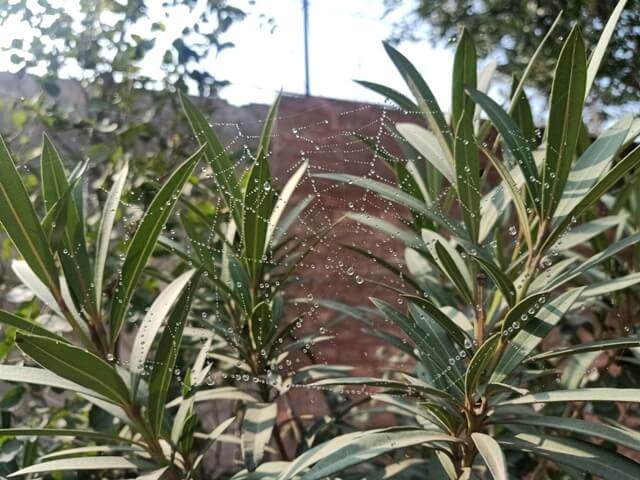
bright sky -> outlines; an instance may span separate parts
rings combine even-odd
[[[356,78],[384,84],[406,93],[406,87],[380,44],[391,34],[393,22],[409,10],[412,0],[406,0],[406,9],[383,18],[383,0],[309,0],[310,38],[310,82],[312,95],[350,100],[382,102],[382,98],[353,82]],[[247,0],[229,0],[232,4],[250,13],[245,21],[234,24],[222,40],[234,42],[235,46],[210,59],[214,76],[232,83],[221,92],[222,97],[235,104],[270,103],[281,88],[287,93],[304,93],[304,57],[302,0],[257,0],[253,6]],[[450,75],[452,63],[452,52],[441,49],[432,49],[427,43],[408,43],[397,47],[411,60],[425,77],[444,109],[448,109],[450,101]],[[186,8],[173,14],[166,24],[170,34],[158,36],[154,50],[144,60],[143,72],[151,77],[158,76],[162,54],[176,34],[198,14],[204,0],[190,15]],[[25,38],[25,26],[16,23],[4,28],[0,44],[8,46],[14,38]],[[0,55],[0,71],[15,71],[8,54]],[[265,21],[265,16],[275,19],[275,29]],[[66,8],[79,8],[74,2],[63,2]],[[148,5],[152,6],[157,0],[149,0]],[[139,28],[149,28],[143,24]]]
[[[352,100],[381,102],[383,98],[352,81],[362,79],[384,84],[406,92],[403,81],[386,55],[381,42],[389,37],[394,22],[402,12],[383,18],[384,9],[381,0],[309,0],[310,68],[310,87],[312,95]],[[232,27],[228,37],[237,47],[222,52],[215,62],[217,75],[229,80],[232,84],[223,90],[222,96],[236,104],[251,102],[268,103],[279,89],[292,93],[304,93],[304,54],[302,0],[258,0],[245,21]],[[452,61],[452,53],[441,49],[435,50],[425,43],[403,43],[398,48],[414,62],[431,87],[444,109],[449,107],[450,74]],[[260,18],[260,13],[273,17],[276,25],[275,31]]]

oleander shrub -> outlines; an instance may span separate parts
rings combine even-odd
[[[495,63],[479,71],[472,31],[462,30],[454,58],[450,115],[445,113],[411,61],[390,45],[384,45],[413,98],[376,82],[359,82],[388,99],[415,120],[382,125],[398,143],[399,156],[373,138],[354,131],[353,140],[384,161],[395,180],[328,172],[311,172],[305,160],[279,188],[271,172],[273,127],[278,117],[279,97],[265,117],[255,151],[244,153],[251,166],[243,173],[204,115],[187,95],[178,93],[185,128],[188,124],[199,147],[167,175],[148,174],[149,195],[131,189],[127,155],[117,155],[115,174],[106,177],[107,196],[91,191],[89,160],[69,171],[49,136],[42,138],[39,181],[30,183],[3,140],[0,145],[0,223],[18,256],[10,267],[34,299],[0,312],[3,337],[0,380],[9,386],[0,396],[0,477],[185,479],[216,478],[250,479],[395,478],[495,479],[640,478],[640,437],[631,420],[638,416],[640,344],[633,320],[639,312],[639,196],[640,148],[633,143],[640,133],[640,121],[625,115],[593,137],[582,119],[584,106],[625,2],[620,1],[593,51],[587,52],[578,26],[565,38],[554,37],[559,16],[501,104],[489,94]],[[399,280],[387,286],[391,296],[363,305],[347,305],[330,298],[289,298],[300,266],[343,222],[329,223],[308,236],[295,227],[314,199],[291,200],[302,178],[348,185],[407,209],[400,222],[350,210],[345,217],[402,243],[405,269],[357,244],[349,247]],[[390,356],[375,377],[351,376],[355,366],[317,363],[310,347],[328,345],[334,323],[355,320],[348,328],[363,328],[408,362]],[[548,116],[542,129],[536,128],[525,85],[540,52],[552,41],[563,42],[548,94]],[[319,415],[291,416],[287,432],[278,414],[293,385],[324,396],[327,411]],[[303,327],[293,303],[306,302],[338,312],[334,320],[317,330]],[[212,466],[211,451],[221,443],[239,446],[241,461]],[[228,417],[210,429],[207,403],[231,405]],[[26,396],[32,411],[16,408]],[[56,321],[38,321],[42,310]],[[379,329],[381,318],[394,328]],[[372,429],[370,420],[387,423]]]

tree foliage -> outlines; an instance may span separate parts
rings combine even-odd
[[[497,52],[501,71],[509,75],[520,74],[559,13],[563,11],[563,21],[555,33],[555,39],[546,46],[530,77],[531,83],[542,91],[548,90],[555,61],[573,22],[581,26],[587,51],[591,51],[596,44],[610,15],[616,6],[616,2],[595,0],[524,1],[518,0],[495,1],[490,0],[418,0],[412,13],[396,24],[392,40],[426,38],[434,44],[445,43],[455,46],[459,29],[463,26],[473,33],[480,57]],[[598,79],[591,94],[599,107],[629,107],[629,102],[640,102],[640,94],[637,87],[640,81],[640,59],[635,53],[640,47],[640,0],[629,0],[619,22],[609,46],[609,53],[602,63]],[[393,10],[406,4],[403,0],[384,0],[388,9]]]

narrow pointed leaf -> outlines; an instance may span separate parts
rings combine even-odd
[[[356,80],[357,83],[368,89],[373,91],[394,102],[397,106],[407,112],[413,112],[417,113],[419,111],[419,107],[410,99],[401,93],[393,89],[380,84],[367,81]]]
[[[505,195],[505,191],[495,192],[499,189],[507,189],[513,203],[528,250],[533,252],[533,243],[530,224],[526,207],[525,200],[520,193],[520,187],[523,183],[518,184],[504,164],[500,160],[496,159],[494,155],[484,147],[480,146],[484,154],[491,162],[498,172],[503,182],[491,194],[490,200],[485,203],[481,202],[480,209],[481,215],[483,212],[483,205],[487,208],[493,207],[493,214],[488,222],[486,216],[482,216],[484,220],[481,224],[479,235],[480,241],[484,240],[489,229],[487,226],[483,232],[482,224],[490,225],[492,220],[502,213],[495,208],[501,206],[506,207],[508,202],[504,201]]]
[[[125,259],[122,266],[121,275],[114,294],[111,310],[110,326],[111,342],[115,343],[120,333],[125,316],[136,285],[145,266],[155,247],[158,238],[179,197],[181,191],[194,169],[205,147],[201,148],[176,169],[156,194],[138,226],[128,247]]]
[[[488,435],[480,432],[474,432],[471,435],[473,441],[484,461],[489,469],[494,480],[508,480],[506,461],[504,454],[498,442]]]
[[[442,149],[449,158],[451,158],[452,141],[450,131],[448,127],[444,116],[431,90],[422,77],[410,61],[388,43],[384,43],[384,48],[406,83],[409,89],[414,96],[421,112],[425,118],[428,125],[436,136],[440,144]]]
[[[503,424],[530,425],[557,430],[573,432],[589,438],[593,437],[598,438],[640,451],[640,434],[636,431],[626,428],[622,428],[595,421],[589,421],[573,418],[537,415],[518,415],[513,417],[500,417],[499,422]]]
[[[522,300],[508,311],[503,323],[501,334],[509,338],[513,338],[526,323],[532,320],[543,307],[546,302],[549,301],[550,291],[544,291],[533,294],[527,297]]]
[[[141,323],[132,347],[129,362],[131,371],[138,373],[143,371],[148,354],[154,342],[155,338],[173,306],[177,302],[183,291],[194,275],[196,270],[192,269],[185,272],[173,280],[165,289],[161,291],[147,311]]]
[[[270,109],[264,123],[255,162],[250,171],[245,191],[243,207],[243,225],[242,230],[245,256],[251,275],[254,280],[259,277],[262,265],[262,258],[268,243],[267,234],[269,227],[269,222],[276,202],[274,188],[271,177],[268,160],[270,155],[269,147],[273,125],[278,109],[280,98],[279,96]]]
[[[473,101],[466,94],[465,89],[468,87],[477,88],[477,58],[475,45],[470,33],[466,29],[462,29],[454,57],[452,83],[452,103],[451,107],[452,119],[452,125],[458,126],[465,111],[469,119],[467,127],[471,127],[471,132],[473,132],[473,115],[475,108]]]
[[[241,429],[241,442],[243,457],[248,470],[251,471],[255,470],[262,461],[267,443],[269,442],[273,428],[275,424],[277,415],[277,404],[273,402],[271,403],[257,403],[248,405],[245,411]]]
[[[497,333],[485,341],[478,349],[472,358],[467,368],[465,379],[465,394],[468,399],[474,399],[477,388],[481,380],[492,360],[500,341],[500,334]]]
[[[126,470],[137,469],[142,466],[142,462],[136,462],[125,457],[109,456],[93,456],[89,457],[83,457],[53,460],[35,464],[17,471],[9,475],[8,478],[39,473],[59,471],[106,470]]]
[[[256,349],[261,349],[270,339],[274,326],[272,314],[270,305],[266,302],[260,302],[253,310],[249,320],[250,326],[250,332],[252,343]]]
[[[614,349],[622,349],[640,347],[640,339],[636,338],[618,338],[620,339],[602,340],[584,343],[577,345],[555,349],[540,353],[529,357],[526,361],[534,361],[560,357],[562,356],[573,355],[590,352]]]
[[[46,134],[43,137],[41,161],[41,175],[43,196],[48,210],[52,209],[57,202],[68,196],[70,201],[66,201],[66,206],[63,210],[63,217],[58,223],[62,230],[62,239],[58,254],[64,272],[71,291],[79,306],[85,306],[87,310],[95,314],[94,294],[92,280],[92,271],[86,246],[83,221],[74,201],[70,197],[75,187],[74,183],[69,182],[65,173],[63,163],[58,152]]]
[[[586,77],[585,100],[589,93],[606,52],[609,43],[616,29],[618,22],[628,0],[619,0],[616,6],[608,20],[595,47],[590,56]]]
[[[464,274],[460,271],[453,258],[441,242],[436,242],[435,247],[438,260],[442,269],[456,287],[461,295],[468,301],[472,303],[473,301],[473,295],[471,290],[465,280]]]
[[[527,433],[520,433],[509,439],[499,440],[503,448],[529,452],[555,462],[604,478],[614,478],[618,480],[634,480],[640,477],[640,466],[635,462],[610,450],[584,442],[567,438],[538,435]]]
[[[304,475],[305,480],[328,478],[350,466],[355,465],[393,450],[421,444],[427,446],[432,442],[458,442],[454,437],[437,433],[428,432],[422,429],[403,427],[393,427],[386,429],[380,429],[344,434],[317,446],[307,451],[290,464],[277,478],[277,480],[286,480],[293,479],[312,465],[317,464]]]
[[[496,265],[493,262],[476,255],[472,257],[480,266],[483,271],[490,277],[509,305],[512,306],[515,304],[516,296],[516,289],[509,277]]]
[[[195,275],[191,272],[188,278],[189,284],[181,289],[181,294],[174,307],[164,329],[154,358],[153,367],[149,381],[149,395],[148,414],[153,434],[159,433],[161,428],[167,395],[171,381],[182,340],[182,336],[201,273],[199,270]],[[151,343],[151,339],[147,339],[147,343]]]
[[[585,287],[580,287],[563,293],[552,301],[545,304],[537,313],[533,319],[529,321],[518,331],[501,357],[491,378],[491,383],[501,383],[508,377],[541,342],[571,308],[583,292]]]
[[[477,244],[481,219],[480,208],[480,168],[478,152],[475,141],[472,118],[473,105],[466,107],[471,109],[463,111],[457,124],[454,145],[454,154],[456,177],[456,187],[466,229],[472,242]]]
[[[452,320],[435,305],[432,302],[425,298],[412,295],[403,295],[407,300],[419,306],[423,310],[445,330],[455,341],[460,347],[465,347],[465,344],[470,341],[465,332]]]
[[[541,392],[533,393],[516,398],[500,402],[498,406],[511,405],[521,405],[541,403],[574,402],[610,402],[613,400],[619,402],[625,402],[640,403],[640,389],[627,388],[593,387],[595,388],[587,388]]]
[[[129,168],[127,162],[118,173],[110,190],[106,201],[104,205],[98,232],[97,241],[96,256],[94,266],[94,281],[96,293],[96,305],[100,308],[102,301],[102,294],[105,266],[108,253],[109,245],[118,208],[128,173]]]
[[[566,185],[554,217],[556,222],[569,214],[572,210],[609,167],[627,135],[632,122],[632,118],[629,114],[618,121],[598,137],[587,149],[576,162],[569,174]]]
[[[459,228],[449,219],[444,217],[442,213],[427,207],[425,203],[396,187],[387,183],[355,175],[336,173],[323,173],[312,175],[316,178],[321,178],[338,181],[368,189],[376,193],[389,200],[404,206],[418,213],[451,230],[458,236],[462,236]]]
[[[209,123],[203,115],[186,95],[180,92],[180,99],[184,113],[187,117],[193,132],[198,141],[206,150],[205,156],[212,168],[215,180],[238,228],[243,225],[242,218],[242,196],[239,184],[235,176],[234,166],[229,157],[225,148],[220,142]]]
[[[550,102],[548,126],[546,130],[546,152],[542,178],[543,187],[542,192],[542,212],[544,217],[551,218],[561,198],[573,163],[578,137],[582,122],[582,110],[585,96],[586,76],[586,55],[582,33],[575,26],[566,40],[559,57],[554,75]]]
[[[56,374],[103,396],[120,405],[127,405],[129,401],[129,392],[122,379],[113,366],[91,353],[74,346],[48,338],[17,332],[16,341],[20,349],[45,368]]]
[[[278,224],[283,213],[294,191],[307,170],[308,164],[306,160],[294,173],[289,179],[279,194],[268,222],[265,238],[264,254],[272,243],[276,243],[281,236],[286,233],[287,228],[283,225],[279,226]]]
[[[23,332],[50,338],[59,341],[67,343],[67,340],[43,327],[39,324],[33,321],[22,318],[4,310],[0,310],[0,324],[18,329]]]
[[[59,285],[57,268],[45,234],[22,181],[15,164],[3,139],[0,138],[0,197],[0,222],[14,245],[41,281],[53,292],[55,296],[59,296]]]
[[[640,165],[640,146],[637,146],[621,160],[613,166],[609,172],[601,178],[573,208],[554,228],[548,236],[540,250],[544,251],[553,244],[562,234],[566,232],[571,223],[601,198],[604,193],[605,193],[619,181],[629,172]],[[640,169],[636,169],[633,175],[640,173]]]
[[[432,132],[421,126],[413,123],[406,123],[402,122],[395,125],[397,130],[418,153],[444,176],[451,185],[455,185],[455,175],[454,166],[442,149],[435,136]]]
[[[511,156],[517,163],[523,174],[526,187],[533,205],[539,207],[541,197],[540,180],[535,162],[529,144],[523,134],[514,122],[504,110],[493,100],[483,93],[473,89],[466,90],[470,96],[485,112],[497,130]]]
[[[52,372],[42,368],[13,365],[0,365],[0,380],[15,383],[25,383],[56,388],[60,388],[71,392],[75,392],[94,397],[104,398],[103,396],[83,386],[68,380]]]

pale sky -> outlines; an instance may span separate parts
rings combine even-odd
[[[389,37],[395,16],[382,18],[384,11],[382,0],[309,0],[310,36],[310,86],[312,95],[351,100],[382,102],[382,97],[353,82],[354,79],[374,81],[406,92],[406,87],[382,47],[382,41]],[[259,102],[268,103],[280,88],[289,93],[304,93],[304,58],[302,0],[258,0],[246,21],[232,27],[229,37],[237,47],[222,52],[216,60],[216,71],[220,77],[230,80],[232,84],[223,90],[222,95],[233,103]],[[433,50],[427,43],[405,43],[398,47],[416,66],[425,77],[444,109],[449,107],[450,74],[452,65],[452,52],[439,49]],[[273,34],[260,18],[259,12],[275,18],[276,27]]]
[[[356,78],[381,83],[407,93],[406,87],[380,44],[390,35],[394,20],[406,12],[399,11],[383,19],[383,0],[309,0],[310,36],[310,82],[312,95],[349,100],[383,102],[382,98],[353,82]],[[270,103],[281,88],[285,93],[304,94],[304,61],[302,0],[257,0],[253,6],[246,0],[228,0],[232,4],[250,13],[244,21],[234,24],[221,40],[235,43],[235,47],[226,50],[208,60],[213,65],[212,72],[216,78],[229,80],[232,84],[222,90],[221,96],[234,104]],[[416,66],[424,76],[444,109],[449,108],[452,55],[451,50],[433,49],[426,43],[405,42],[398,47]],[[158,76],[162,54],[174,37],[159,35],[155,48],[142,64],[143,73],[153,78]],[[190,14],[186,9],[172,14],[167,24],[168,31],[177,34],[197,13],[202,4]],[[14,38],[25,38],[25,26],[17,23],[4,27],[0,43],[7,47]],[[0,54],[0,71],[11,71],[17,69],[9,60],[10,53]],[[69,9],[77,8],[77,3],[59,0]],[[261,15],[275,19],[275,30]],[[154,18],[138,27],[144,31]],[[147,4],[152,6],[156,0],[149,0]],[[412,0],[406,0],[408,10]]]

